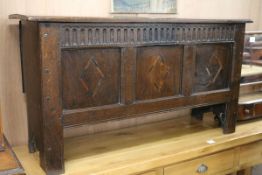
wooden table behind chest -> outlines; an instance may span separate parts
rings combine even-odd
[[[25,86],[25,91],[27,95],[30,145],[31,151],[36,148],[40,150],[41,165],[49,174],[63,170],[63,128],[86,123],[90,123],[139,115],[147,113],[157,112],[186,107],[193,107],[213,105],[214,111],[218,111],[223,123],[224,134],[234,132],[237,107],[241,63],[242,59],[243,38],[246,21],[217,21],[160,19],[106,19],[27,17],[14,15],[10,18],[22,18],[21,27],[22,51]]]

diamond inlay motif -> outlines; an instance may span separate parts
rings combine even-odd
[[[86,91],[88,96],[90,96],[94,97],[97,93],[100,87],[105,76],[101,69],[100,69],[98,64],[95,58],[96,57],[91,57],[85,66],[83,71],[82,72],[80,76],[80,81],[83,87]],[[90,77],[91,76],[93,77]]]
[[[151,82],[154,86],[159,92],[161,91],[164,85],[166,79],[169,73],[169,67],[165,62],[165,58],[163,56],[159,55],[158,55],[154,58],[154,62],[153,63],[148,70],[148,72],[151,78]]]
[[[217,79],[223,68],[223,65],[221,61],[218,57],[217,54],[219,53],[217,52],[218,51],[214,52],[209,60],[209,61],[205,68],[207,74],[209,78],[207,83],[206,86],[207,87],[215,83]]]

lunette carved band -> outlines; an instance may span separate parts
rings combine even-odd
[[[155,43],[163,44],[174,43],[181,44],[189,42],[201,42],[234,41],[236,24],[207,24],[209,25],[201,24],[156,24],[152,23],[148,24],[81,24],[76,25],[72,24],[68,24],[62,25],[61,30],[61,48],[67,48],[85,46],[110,46],[114,46],[119,45],[119,46],[147,44],[157,44]]]

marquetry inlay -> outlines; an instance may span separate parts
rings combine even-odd
[[[222,64],[220,59],[217,56],[218,53],[217,50],[212,54],[211,58],[210,58],[208,63],[205,68],[207,74],[209,78],[209,79],[206,83],[206,85],[207,87],[213,84],[217,81],[217,79],[223,68],[223,64]]]
[[[83,71],[82,72],[80,76],[80,81],[83,87],[86,91],[87,95],[94,97],[97,93],[98,90],[101,85],[102,81],[105,76],[101,69],[100,69],[98,64],[95,58],[96,57],[91,57],[85,66]],[[94,84],[93,87],[95,88],[91,89],[90,90],[89,84],[92,84],[90,83]],[[92,82],[90,82],[90,77],[92,74],[92,80],[95,80]]]
[[[158,55],[154,57],[154,61],[152,65],[150,67],[148,71],[148,74],[152,75],[148,77],[155,77],[150,81],[154,81],[152,83],[157,90],[158,91],[160,92],[162,89],[167,78],[169,71],[170,68],[169,67],[165,62],[165,58],[163,56],[159,55]]]
[[[228,66],[230,63],[229,58],[230,60],[230,53],[229,48],[231,48],[230,45],[227,47],[217,44],[219,45],[213,45],[213,47],[206,45],[198,46],[197,48],[195,68],[194,78],[194,82],[195,84],[193,89],[194,92],[198,92],[212,90],[227,88],[228,87],[230,70],[229,70]]]

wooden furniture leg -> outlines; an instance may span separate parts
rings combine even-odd
[[[235,110],[236,112],[236,103],[234,103],[230,102],[232,103],[214,105],[205,107],[195,108],[192,109],[191,116],[196,118],[197,119],[202,120],[203,118],[204,113],[213,111],[215,118],[215,120],[218,120],[219,124],[223,129],[223,132],[226,133],[230,133],[234,132],[236,116]]]
[[[199,120],[203,120],[204,113],[208,112],[209,110],[210,112],[210,107],[201,107],[199,108],[193,108],[191,112],[191,116]]]
[[[40,159],[41,165],[48,175],[64,173],[64,159],[63,155],[64,151],[63,141],[62,110],[60,78],[61,74],[60,56],[59,40],[59,29],[55,26],[56,24],[48,25],[50,24],[41,24],[41,26],[33,22],[23,21],[21,24],[21,41],[23,65],[23,72],[25,76],[24,80],[25,82],[25,92],[27,96],[28,128],[29,126],[29,150],[31,153],[39,150],[40,154]]]
[[[212,110],[215,116],[215,120],[216,118],[219,122],[219,125],[222,126],[224,134],[225,133],[231,133],[235,131],[234,128],[235,128],[236,112],[234,112],[236,109],[236,104],[234,103],[226,103],[228,104],[224,104],[213,106],[213,108]]]
[[[238,175],[252,175],[252,167],[249,167],[249,168],[242,170],[238,171],[237,174]]]
[[[46,170],[47,174],[58,174],[64,172],[64,153],[63,134],[62,117],[61,90],[60,79],[61,75],[60,49],[58,48],[59,44],[59,28],[55,26],[56,24],[48,25],[50,24],[41,24],[40,29],[40,38],[41,50],[40,54],[41,60],[41,75],[42,87],[41,91],[42,95],[42,104],[43,114],[42,118],[43,122],[43,148],[40,152],[40,156],[41,166]]]

